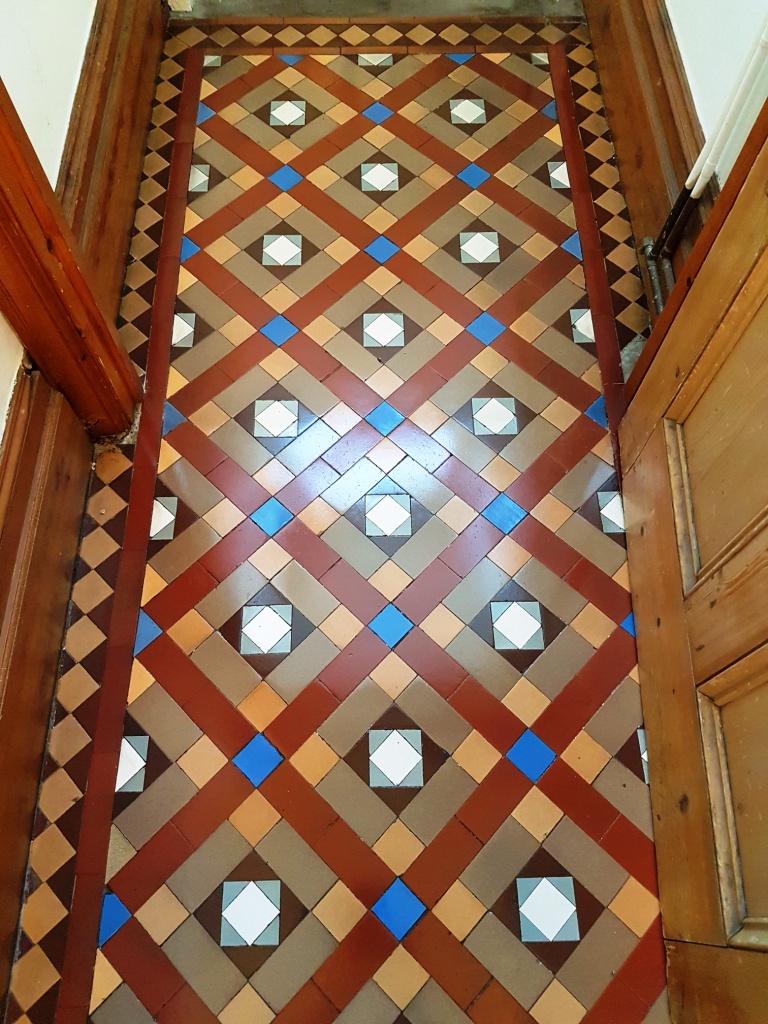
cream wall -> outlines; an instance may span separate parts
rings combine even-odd
[[[17,337],[4,317],[0,313],[0,438],[4,430],[9,405],[14,385],[22,357],[22,347]]]
[[[0,74],[50,181],[55,185],[60,165],[72,108],[97,0],[0,0],[2,27],[0,34]]]
[[[739,75],[747,55],[753,48],[765,27],[768,10],[765,0],[665,0],[701,125],[706,138],[713,133],[724,105]],[[744,120],[746,128],[723,154],[717,169],[721,182],[726,177],[768,92],[768,66],[764,66],[763,76],[745,106]]]

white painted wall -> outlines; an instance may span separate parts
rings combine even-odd
[[[12,394],[22,356],[22,347],[18,338],[2,315],[0,313],[0,437],[2,437]]]
[[[72,109],[97,0],[0,0],[0,74],[50,181],[56,183]]]
[[[706,138],[713,133],[723,108],[747,58],[763,31],[768,13],[766,0],[665,0],[702,128]],[[745,129],[724,152],[717,168],[718,177],[724,181],[768,93],[768,67],[764,67],[764,74],[745,105],[744,119]]]

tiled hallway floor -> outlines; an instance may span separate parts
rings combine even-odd
[[[643,328],[639,283],[583,28],[507,22],[472,26],[281,26],[187,29],[169,40],[160,81],[123,312],[122,336],[146,376],[147,394],[136,445],[101,454],[90,499],[38,822],[9,1018],[26,1024],[331,1024],[666,1024],[667,1018],[650,811],[621,509],[598,359],[612,420],[620,407],[620,352]]]

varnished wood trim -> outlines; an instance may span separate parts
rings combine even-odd
[[[83,270],[76,243],[4,86],[0,83],[0,309],[46,379],[66,396],[76,413],[94,436],[118,434],[129,429],[140,394],[138,377],[112,325],[105,319]]]
[[[762,1024],[768,1004],[768,956],[761,951],[726,948],[680,942],[667,942],[669,984],[670,1018],[677,1024]]]
[[[80,245],[88,278],[110,320],[117,314],[126,265],[155,86],[156,72],[161,58],[165,25],[165,5],[159,0],[98,0],[61,166],[57,190],[65,214]]]
[[[3,854],[0,858],[0,1004],[10,975],[44,749],[49,726],[54,688],[91,461],[92,444],[69,404],[36,372],[21,374],[14,396],[0,455],[0,692],[0,779],[0,833],[3,837]]]

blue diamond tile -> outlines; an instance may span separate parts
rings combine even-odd
[[[134,657],[142,651],[159,636],[162,632],[161,628],[150,618],[144,610],[140,610],[139,615],[134,650]]]
[[[399,251],[399,247],[383,236],[380,236],[367,246],[364,251],[375,260],[381,264],[385,263]]]
[[[468,63],[473,57],[475,53],[454,53],[445,55],[456,63],[462,65]]]
[[[293,516],[276,498],[272,497],[264,504],[249,516],[252,521],[271,537],[292,520]]]
[[[555,760],[556,756],[554,752],[530,730],[526,730],[508,752],[506,756],[508,760],[532,781],[536,783]]]
[[[166,435],[176,427],[185,422],[186,418],[167,401],[164,406],[162,425],[162,436]]]
[[[232,759],[234,764],[255,787],[259,786],[274,770],[283,760],[282,756],[276,749],[261,733],[254,738]]]
[[[491,344],[506,329],[503,325],[488,313],[484,312],[466,327],[467,331],[473,335],[476,339],[487,345]]]
[[[398,877],[372,907],[372,911],[397,940],[401,941],[425,913],[426,907]]]
[[[394,112],[380,102],[376,102],[363,111],[362,114],[375,123],[380,124],[387,120]]]
[[[385,437],[394,430],[399,424],[403,422],[404,418],[401,414],[386,402],[382,402],[364,418],[366,421]]]
[[[300,62],[303,56],[300,55],[280,55],[279,59],[290,66],[294,66]]]
[[[390,604],[383,609],[369,624],[369,628],[391,649],[395,647],[410,631],[413,627],[413,623],[394,606]]]
[[[303,180],[303,176],[288,166],[284,166],[269,176],[268,179],[273,185],[285,192],[289,191],[293,187]]]
[[[541,113],[553,120],[557,121],[558,119],[556,103],[553,99],[541,109]]]
[[[604,397],[600,396],[590,407],[585,410],[586,415],[601,426],[607,429],[608,425],[607,414]]]
[[[209,119],[214,116],[215,112],[213,110],[203,103],[199,103],[196,123],[199,125],[202,124]]]
[[[583,258],[580,238],[578,232],[575,232],[561,244],[561,248],[579,260]]]
[[[508,533],[526,517],[527,512],[519,506],[505,494],[500,494],[483,510],[482,515],[504,533]]]
[[[471,188],[476,189],[486,181],[490,177],[489,173],[475,164],[471,163],[457,175],[458,179]]]
[[[298,333],[298,328],[282,315],[278,315],[261,328],[261,333],[263,334],[276,345],[280,346]]]
[[[200,251],[199,247],[186,236],[184,236],[182,240],[180,262],[183,263]]]
[[[99,949],[129,920],[131,914],[115,894],[108,892],[104,895],[99,928],[98,943]]]
[[[622,621],[621,626],[627,633],[634,637],[636,636],[635,622],[633,613],[630,612],[628,616]]]

